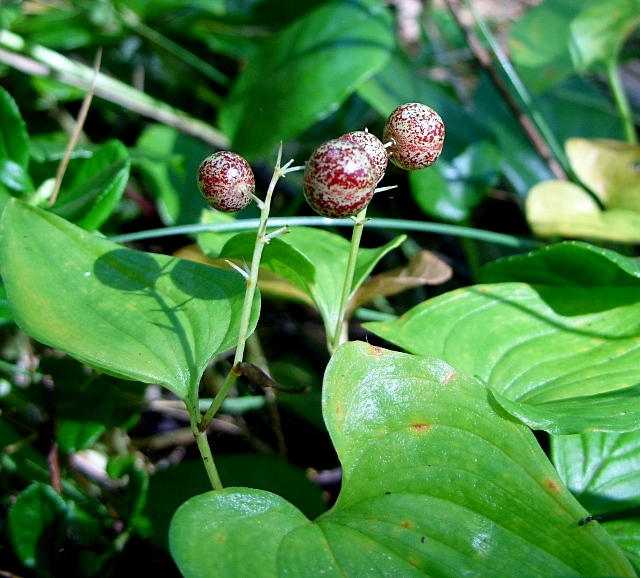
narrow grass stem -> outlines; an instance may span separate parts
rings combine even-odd
[[[345,275],[340,305],[339,314],[334,332],[332,336],[328,337],[328,348],[332,355],[342,342],[346,341],[347,337],[343,335],[344,331],[345,318],[349,300],[351,293],[359,249],[366,217],[366,208],[355,216],[350,248]]]

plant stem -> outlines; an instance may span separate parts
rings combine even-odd
[[[233,366],[221,388],[216,395],[207,411],[201,420],[198,427],[200,431],[206,430],[207,426],[219,409],[239,375],[235,369],[236,365],[243,360],[249,329],[255,293],[257,287],[260,263],[264,247],[276,235],[285,233],[287,229],[283,228],[273,233],[267,234],[266,232],[272,196],[278,180],[290,172],[304,168],[302,167],[290,167],[291,161],[280,167],[282,149],[280,148],[274,172],[262,205],[255,246],[250,269],[246,277],[247,284],[239,328],[238,340],[233,362]]]
[[[531,250],[543,247],[545,243],[536,240],[518,237],[486,230],[443,223],[401,219],[381,218],[377,217],[367,225],[371,228],[406,231],[414,231],[432,234],[440,234],[463,238],[469,238],[497,244],[522,250]],[[193,224],[176,226],[124,234],[110,237],[111,242],[121,243],[158,238],[174,235],[190,235],[202,232],[231,232],[248,231],[254,229],[259,224],[259,219],[240,219],[234,222],[223,223]],[[303,217],[279,217],[270,219],[270,227],[316,226],[321,227],[336,227],[353,226],[347,219],[307,216]]]
[[[210,482],[214,490],[218,490],[223,488],[223,486],[216,467],[207,437],[206,428],[201,429],[198,420],[200,416],[200,411],[196,399],[195,403],[191,402],[186,404],[189,412],[191,423],[191,427],[207,473]]]
[[[328,347],[330,354],[333,354],[342,342],[347,340],[343,337],[343,333],[345,318],[349,300],[351,293],[360,243],[366,218],[366,208],[354,217],[354,224],[351,241],[350,252],[348,258],[343,287],[338,318],[336,324],[334,334],[328,338]]]
[[[607,75],[610,86],[615,102],[620,114],[623,125],[626,140],[630,144],[637,144],[638,141],[631,108],[623,86],[621,80],[616,60],[612,59],[607,65]]]

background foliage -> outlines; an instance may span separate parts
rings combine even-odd
[[[479,2],[430,2],[413,15],[410,2],[371,0],[60,1],[56,3],[8,0],[0,8],[0,207],[4,213],[0,242],[0,571],[23,576],[127,576],[142,562],[157,575],[206,574],[215,563],[224,576],[251,572],[236,566],[238,550],[265,575],[329,572],[334,561],[358,576],[372,562],[383,572],[399,566],[418,575],[486,571],[505,576],[524,571],[510,552],[532,542],[529,573],[629,575],[640,569],[639,271],[637,249],[640,236],[637,124],[639,0],[549,0],[520,4],[514,13]],[[391,167],[381,184],[399,186],[371,203],[351,304],[351,338],[370,342],[348,344],[329,363],[323,325],[334,323],[348,246],[343,222],[322,222],[326,230],[297,228],[268,246],[247,358],[285,387],[305,393],[264,391],[241,379],[208,431],[223,483],[251,489],[211,494],[182,401],[199,389],[204,401],[218,391],[226,373],[244,284],[223,260],[250,260],[257,212],[253,206],[232,217],[210,211],[195,189],[195,169],[214,149],[231,148],[251,160],[261,193],[269,182],[278,144],[300,165],[321,142],[364,126],[378,135],[392,108],[415,100],[438,110],[448,128],[443,156],[432,168],[409,174]],[[299,172],[279,182],[271,215],[297,226],[316,222],[301,193]],[[56,178],[90,85],[96,92],[61,181]],[[238,498],[264,510],[258,526],[236,521]],[[451,381],[452,388],[421,402],[422,388]],[[222,555],[208,547],[213,536],[224,535],[233,545]],[[363,408],[375,406],[384,417],[382,429],[368,423]],[[440,545],[436,555],[416,555],[427,539]],[[203,514],[222,523],[196,532]],[[461,490],[485,486],[494,501]],[[435,435],[442,454],[418,440]],[[466,536],[485,537],[465,549]],[[332,540],[321,547],[319,529]],[[379,384],[363,392],[359,384]]]

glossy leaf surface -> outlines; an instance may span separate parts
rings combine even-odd
[[[81,361],[106,373],[148,383],[160,383],[182,398],[197,388],[202,371],[214,354],[231,348],[235,344],[246,284],[240,275],[175,258],[127,249],[88,233],[59,217],[14,201],[5,210],[1,231],[2,238],[0,260],[11,312],[20,327],[38,340],[68,353]],[[253,328],[259,304],[256,299]]]
[[[608,535],[597,525],[581,527],[576,523],[587,514],[563,485],[528,428],[515,422],[489,399],[485,387],[437,359],[391,352],[362,343],[348,343],[335,352],[324,379],[323,413],[343,467],[343,487],[335,507],[312,523],[281,497],[254,489],[230,488],[197,496],[182,506],[173,519],[170,532],[170,549],[182,573],[189,578],[210,575],[212,567],[221,575],[300,576],[401,576],[634,575],[630,564]],[[252,547],[252,556],[240,555]]]
[[[365,324],[368,329],[410,352],[440,357],[467,375],[477,376],[489,385],[506,409],[531,426],[559,434],[579,433],[587,430],[629,431],[637,428],[640,415],[640,283],[636,261],[580,243],[567,243],[500,262],[485,275],[492,281],[510,280],[456,290],[418,305],[395,321]]]
[[[275,150],[279,142],[287,141],[333,111],[361,84],[386,64],[394,41],[392,24],[386,7],[376,0],[358,0],[350,1],[334,0],[323,5],[296,21],[260,50],[249,62],[233,88],[220,115],[220,123],[225,133],[231,138],[234,150],[250,159]]]
[[[640,430],[627,433],[593,433],[565,436],[552,436],[551,440],[552,460],[564,482],[585,508],[593,515],[613,513],[640,506]]]

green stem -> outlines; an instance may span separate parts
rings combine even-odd
[[[343,336],[344,323],[349,300],[351,293],[360,243],[366,218],[366,208],[355,216],[350,248],[345,275],[340,305],[339,314],[334,332],[332,336],[328,337],[328,347],[330,354],[333,354],[342,342],[346,340]]]
[[[633,114],[621,80],[618,67],[614,58],[607,65],[607,75],[610,86],[615,102],[620,114],[623,125],[626,140],[630,144],[637,144],[638,141],[633,118]]]
[[[223,486],[214,461],[210,446],[207,439],[206,428],[202,429],[198,423],[200,412],[197,400],[195,403],[190,401],[186,404],[189,412],[193,434],[208,476],[210,482],[214,490],[218,490],[223,488]]]
[[[480,229],[442,223],[400,219],[377,218],[369,222],[368,227],[391,230],[412,231],[434,234],[440,234],[463,238],[469,238],[497,244],[522,250],[531,250],[543,247],[544,243],[538,241]],[[195,224],[176,226],[124,234],[110,237],[111,242],[122,243],[165,237],[172,235],[191,235],[203,232],[231,232],[248,231],[256,228],[259,223],[258,219],[240,219],[233,222],[225,223]],[[269,219],[269,227],[315,226],[320,227],[334,227],[353,226],[347,219],[336,219],[321,217],[305,216],[303,217],[281,217]]]
[[[275,236],[287,232],[285,227],[275,232],[267,234],[267,226],[272,196],[278,180],[290,172],[304,168],[302,167],[289,167],[291,161],[284,166],[280,166],[282,150],[280,150],[272,178],[262,205],[255,246],[250,269],[246,276],[247,283],[244,302],[239,327],[239,335],[232,368],[227,376],[223,385],[214,398],[209,408],[199,423],[199,430],[204,431],[221,406],[238,376],[235,369],[236,365],[243,360],[249,329],[255,293],[257,287],[260,263],[264,247]]]

